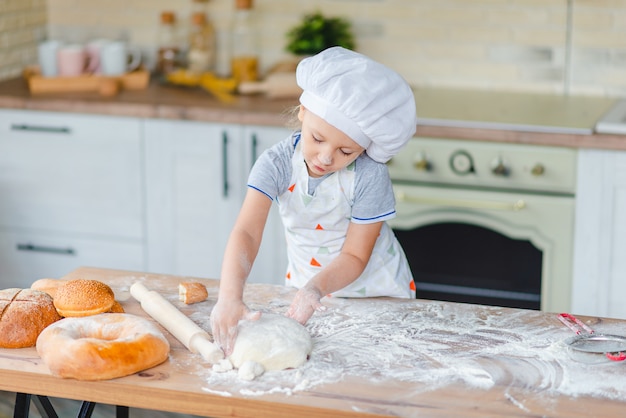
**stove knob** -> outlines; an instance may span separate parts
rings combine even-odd
[[[458,150],[453,153],[450,158],[449,163],[451,168],[453,172],[459,175],[466,175],[475,171],[473,161],[471,155],[467,152],[462,150]]]
[[[545,168],[543,164],[539,163],[537,163],[532,167],[531,172],[532,175],[537,177],[543,175],[545,172]]]
[[[414,164],[414,168],[419,171],[431,171],[432,167],[432,165],[429,159],[426,154],[422,152],[418,152],[415,157]]]
[[[510,169],[509,167],[501,157],[497,157],[492,163],[491,166],[492,173],[497,176],[501,176],[504,177],[509,175],[510,173]]]

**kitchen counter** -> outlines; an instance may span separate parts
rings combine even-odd
[[[595,124],[617,103],[614,99],[595,97],[571,97],[541,94],[458,90],[446,89],[416,89],[415,93],[419,123],[416,136],[561,146],[579,148],[617,149],[626,150],[626,137],[619,135],[598,134],[593,131]],[[18,78],[0,82],[0,108],[6,108],[85,113],[146,118],[160,118],[274,126],[284,126],[286,119],[284,112],[298,103],[296,99],[269,100],[261,96],[238,97],[233,103],[222,103],[203,90],[160,85],[153,82],[146,90],[134,91],[123,91],[116,97],[106,98],[93,93],[51,94],[33,96],[29,93],[25,80]]]
[[[197,354],[192,354],[163,329],[171,345],[170,357],[165,363],[137,374],[112,380],[89,382],[55,378],[49,372],[33,348],[0,350],[0,390],[18,392],[215,417],[360,417],[377,416],[428,417],[540,416],[563,417],[620,416],[626,407],[626,362],[612,362],[601,355],[571,353],[563,342],[574,334],[560,322],[554,313],[432,301],[382,298],[349,300],[337,298],[323,301],[328,309],[313,316],[307,326],[315,344],[309,360],[299,369],[268,372],[252,381],[240,381],[235,370],[218,374]],[[178,282],[190,278],[133,272],[82,267],[64,277],[102,280],[112,287],[126,312],[149,318],[133,298],[126,298],[131,284],[141,280],[149,289],[157,291],[204,329],[209,329],[209,315],[217,296],[218,280],[199,279],[210,290],[207,301],[185,306],[178,301]],[[245,293],[245,302],[253,309],[284,314],[295,291],[283,286],[248,284]],[[580,317],[597,332],[624,334],[626,321],[592,317]]]

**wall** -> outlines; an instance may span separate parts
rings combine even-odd
[[[398,70],[414,86],[440,86],[619,96],[626,95],[626,0],[255,0],[255,11],[260,32],[262,68],[266,69],[289,56],[284,50],[286,31],[297,23],[304,13],[322,9],[326,14],[346,17],[352,22],[357,38],[357,49]],[[124,38],[143,48],[147,56],[153,55],[160,10],[175,10],[183,22],[187,22],[191,7],[191,0],[48,0],[48,36],[82,42],[101,36]],[[235,0],[209,0],[208,9],[222,41],[228,29]],[[11,4],[24,3],[39,11],[42,0],[2,0]],[[13,43],[24,57],[33,57],[33,45]],[[8,36],[7,30],[0,26],[0,39]]]
[[[0,0],[0,80],[19,75],[25,66],[36,62],[36,46],[39,40],[44,38],[46,31],[46,0]]]

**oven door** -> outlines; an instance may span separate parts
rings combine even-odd
[[[403,184],[394,184],[397,217],[390,221],[411,265],[417,290],[417,297],[552,311],[568,311],[570,306],[574,213],[574,198],[570,195],[548,195]]]

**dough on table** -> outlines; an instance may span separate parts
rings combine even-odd
[[[238,336],[232,353],[228,359],[235,368],[239,369],[239,377],[246,380],[251,380],[265,371],[274,370],[280,370],[299,367],[305,363],[312,349],[312,341],[309,333],[306,328],[296,321],[283,315],[264,313],[257,321],[244,320],[239,322]]]

